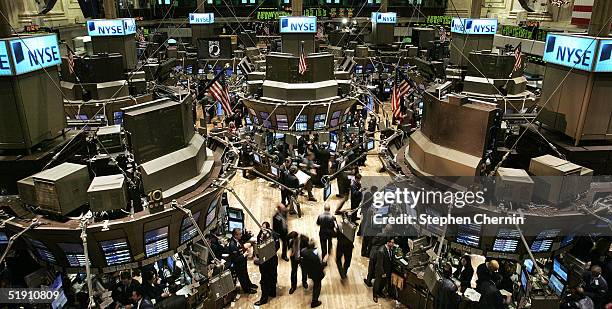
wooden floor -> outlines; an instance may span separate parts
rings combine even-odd
[[[318,308],[405,308],[393,300],[379,299],[378,305],[372,301],[372,289],[367,287],[363,281],[367,273],[367,267],[368,259],[361,257],[361,237],[356,237],[352,263],[349,269],[347,280],[341,281],[335,262],[335,243],[325,272],[320,299],[323,304]],[[275,212],[275,206],[280,200],[280,191],[262,179],[246,180],[239,172],[232,181],[232,186],[244,202],[261,222],[266,221],[270,222]],[[261,308],[310,308],[312,285],[310,280],[308,291],[301,287],[301,273],[298,271],[298,288],[294,294],[289,295],[288,291],[290,287],[290,263],[279,258],[277,296]],[[305,234],[314,239],[318,242],[318,228],[315,222],[318,215],[323,212],[322,189],[316,188],[314,193],[319,202],[308,202],[304,197],[300,197],[303,214],[302,219],[295,216],[289,216],[289,231],[295,230]],[[366,167],[361,169],[364,184],[366,188],[373,184],[367,182],[376,182],[379,187],[386,181],[391,181],[389,175],[378,173],[381,163],[376,155],[373,153],[368,156]],[[260,293],[251,295],[240,294],[238,299],[232,304],[232,308],[255,308],[254,303],[259,299]],[[249,260],[249,273],[251,281],[259,285],[260,274],[258,268]],[[333,190],[332,197],[327,201],[333,211],[341,200],[334,196],[338,191],[334,180],[332,186]],[[258,231],[257,225],[247,216],[246,227],[256,235]],[[230,206],[239,207],[239,203],[230,193],[229,200]],[[343,207],[350,207],[349,201]]]

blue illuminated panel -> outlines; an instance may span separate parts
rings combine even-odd
[[[454,18],[451,23],[451,32],[464,34],[471,35],[494,35],[497,31],[498,23],[497,19],[480,19],[458,18]]]
[[[100,242],[100,244],[108,266],[126,263],[131,261],[131,257],[129,248],[126,238]]]
[[[144,236],[145,238],[145,252],[147,257],[155,256],[169,250],[169,246],[168,241],[168,226],[146,232]]]
[[[87,20],[87,27],[89,36],[123,36],[133,34],[136,32],[136,21],[132,18],[127,18],[123,19],[105,19]]]
[[[371,21],[375,23],[382,24],[395,24],[397,20],[397,14],[394,12],[381,13],[377,12],[372,12],[371,17]]]
[[[0,76],[3,76],[12,75],[12,73],[10,59],[8,52],[8,50],[4,41],[0,41]]]
[[[600,44],[595,71],[598,72],[612,72],[612,40],[608,39],[606,40],[600,40]]]
[[[189,16],[189,23],[192,24],[213,24],[214,22],[214,13],[190,13]]]
[[[52,34],[50,35],[38,36],[21,39],[16,39],[9,41],[9,44],[13,60],[15,73],[18,75],[61,64],[61,58],[60,51],[56,35]]]
[[[301,16],[297,17],[291,16],[285,16],[280,18],[280,33],[317,33],[317,21],[316,17],[306,16]]]
[[[543,57],[544,61],[572,68],[588,71],[593,71],[597,46],[597,40],[592,38],[576,36],[572,36],[557,34],[548,34],[547,36],[545,49]]]

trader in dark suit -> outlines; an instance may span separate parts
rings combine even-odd
[[[178,290],[178,286],[176,284],[172,284],[168,287],[170,296],[166,297],[160,302],[155,305],[155,309],[187,309],[187,298],[182,295],[175,295]]]
[[[364,279],[364,283],[369,287],[372,287],[372,280],[374,280],[375,274],[375,270],[377,255],[379,248],[386,244],[390,236],[388,236],[392,227],[388,224],[384,229],[371,239],[370,247],[368,267],[368,271],[366,279]]]
[[[269,259],[264,261],[262,256],[256,255],[254,263],[259,266],[261,277],[261,298],[254,304],[258,307],[267,303],[269,297],[276,297],[276,291],[278,272],[278,258],[275,250],[275,254]],[[257,237],[257,244],[263,244],[271,238],[273,238],[276,249],[278,251],[279,243],[278,235],[270,229],[270,225],[267,221],[262,223],[262,228]]]
[[[350,192],[351,210],[357,210],[363,200],[363,196],[361,180],[362,177],[361,174],[356,174],[354,180],[352,180],[351,185]],[[353,213],[351,216],[351,221],[356,222],[357,220],[357,211],[353,211]]]
[[[383,290],[390,286],[393,258],[393,248],[395,244],[393,238],[389,238],[385,245],[379,248],[376,255],[375,274],[375,278],[373,292],[373,300],[376,304],[378,301],[378,297],[383,295]]]
[[[281,258],[286,261],[290,261],[287,256],[288,242],[288,238],[287,210],[288,209],[281,204],[278,204],[276,213],[273,217],[272,224],[272,230],[279,235],[281,242]]]
[[[131,298],[134,305],[130,308],[137,309],[154,309],[154,307],[151,301],[143,296],[143,291],[139,288],[133,291],[132,290],[132,294]]]
[[[111,306],[113,309],[115,305],[125,306],[131,303],[130,299],[134,290],[140,289],[140,285],[137,281],[133,279],[129,271],[125,271],[120,274],[120,281],[112,288],[112,292],[111,296],[114,302]]]
[[[336,260],[336,262],[341,279],[346,279],[348,270],[349,266],[350,268],[352,258],[352,254],[354,246],[353,242],[342,233],[340,231],[337,235]]]
[[[301,218],[302,215],[300,205],[295,199],[298,197],[294,194],[295,191],[296,193],[300,186],[299,180],[296,175],[298,171],[298,170],[297,166],[291,166],[289,170],[289,173],[286,179],[286,183],[285,185],[291,189],[295,190],[292,192],[288,190],[288,197],[289,205],[295,204],[296,209],[298,217]]]
[[[250,280],[248,273],[247,266],[247,260],[246,256],[248,255],[244,246],[240,241],[242,236],[242,232],[240,228],[235,228],[232,232],[232,237],[229,242],[228,249],[229,253],[229,257],[231,264],[231,268],[234,273],[238,279],[240,283],[241,287],[245,293],[251,294],[255,294],[257,286],[253,284]]]
[[[459,302],[457,291],[457,287],[452,280],[452,266],[447,263],[443,265],[442,273],[443,277],[439,285],[438,296],[435,300],[435,309],[457,309]]]
[[[288,234],[290,254],[291,269],[291,273],[290,277],[291,281],[291,286],[288,294],[293,294],[297,287],[297,277],[298,265],[301,269],[302,273],[302,284],[305,290],[308,288],[307,275],[301,263],[301,251],[306,248],[309,242],[309,238],[294,231]]]
[[[311,308],[319,307],[322,303],[319,301],[319,297],[321,290],[321,282],[325,275],[323,269],[324,269],[324,265],[322,260],[317,253],[315,248],[314,241],[309,241],[307,248],[303,249],[301,254],[303,267],[307,274],[309,278],[313,280],[313,291],[311,303]]]
[[[290,172],[289,170],[290,168],[292,163],[290,158],[286,158],[283,162],[279,169],[279,182],[284,185],[290,187],[287,183]],[[289,199],[291,192],[283,187],[281,187],[281,201],[285,206],[289,206],[290,199]]]
[[[335,217],[330,213],[330,206],[326,203],[324,207],[324,212],[318,216],[316,223],[320,228],[319,234],[322,253],[322,258],[325,258],[328,252],[332,247],[332,239],[335,234],[337,225]]]

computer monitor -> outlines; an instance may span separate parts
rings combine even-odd
[[[534,261],[530,259],[526,259],[523,263],[523,265],[525,269],[529,274],[533,273],[534,267]]]
[[[229,232],[230,231],[232,231],[237,228],[243,230],[244,228],[244,222],[236,221],[228,221]]]
[[[531,247],[531,251],[535,253],[539,253],[548,252],[552,249],[553,239],[546,239],[542,240],[536,240],[532,243]]]
[[[275,133],[274,135],[274,139],[277,140],[283,140],[285,138],[285,134],[281,133]]]
[[[205,224],[205,228],[208,228],[213,222],[216,217],[218,200],[214,200],[211,204],[208,210],[208,211]]]
[[[568,276],[567,270],[565,266],[561,264],[561,261],[557,258],[556,257],[553,261],[553,273],[556,275],[565,282],[567,282]]]
[[[480,236],[481,226],[478,224],[460,224],[458,227],[458,231],[456,239],[458,243],[472,247],[478,247],[480,243]]]
[[[75,118],[78,120],[87,120],[89,119],[87,115],[81,114],[77,114],[79,115],[75,115]]]
[[[165,252],[169,250],[168,233],[168,226],[163,227],[145,232],[144,236],[145,242],[145,253],[147,257],[151,257]]]
[[[0,245],[4,245],[8,244],[8,237],[6,233],[4,232],[0,232]]]
[[[271,175],[272,173],[275,177],[279,177],[279,170],[277,166],[273,165],[270,166],[271,171]]]
[[[254,153],[253,156],[254,161],[259,164],[261,164],[261,157],[258,153]]]
[[[183,219],[181,226],[180,241],[181,244],[186,242],[190,240],[196,236],[197,232],[196,228],[193,224],[192,220],[187,216],[186,215]],[[199,210],[198,212],[194,213],[193,216],[196,222],[198,221],[200,214]]]
[[[331,183],[327,182],[325,185],[324,190],[324,195],[323,200],[325,201],[330,197],[331,193]]]
[[[119,125],[123,123],[123,113],[122,111],[118,111],[113,113],[113,122],[115,125]]]
[[[53,299],[52,298],[51,307],[52,309],[56,309],[63,308],[67,302],[67,298],[65,295],[63,288],[63,283],[62,276],[61,274],[56,277],[54,281],[49,288],[50,288],[51,291],[56,291],[58,292],[57,296]]]
[[[520,276],[521,284],[522,291],[526,293],[527,292],[527,288],[528,284],[529,276],[526,271],[521,271],[521,278]]]
[[[368,151],[373,150],[375,146],[375,142],[374,139],[369,139],[367,143],[367,149]]]
[[[108,266],[126,263],[131,261],[130,251],[127,240],[124,238],[120,238],[122,239],[118,239],[100,242],[105,259]]]
[[[333,152],[336,152],[337,150],[337,142],[330,142],[329,146],[329,150]]]
[[[557,296],[561,296],[565,287],[564,283],[560,281],[560,280],[556,275],[552,274],[551,274],[549,278],[549,282],[548,285],[551,289]]]
[[[493,251],[497,252],[512,253],[516,252],[516,251],[518,247],[518,240],[512,239],[502,239],[498,238],[494,240],[493,249]]]

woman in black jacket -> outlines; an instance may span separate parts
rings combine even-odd
[[[474,270],[471,263],[471,259],[469,255],[463,255],[460,260],[460,264],[458,268],[453,275],[460,281],[460,290],[463,294],[467,288],[471,287],[472,278],[474,274]]]

